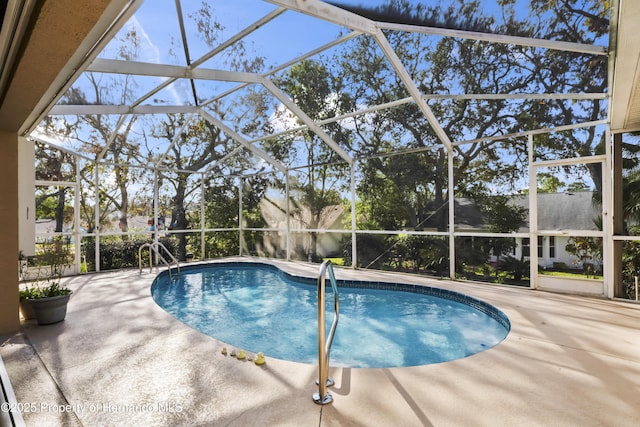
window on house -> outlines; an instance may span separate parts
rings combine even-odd
[[[543,258],[543,236],[538,236],[537,240],[538,244],[537,250],[538,252],[538,258]]]
[[[549,239],[549,256],[550,258],[554,258],[556,257],[555,250],[555,236],[550,236]]]
[[[530,239],[528,238],[523,238],[522,243],[522,253],[523,257],[529,257],[530,255]]]

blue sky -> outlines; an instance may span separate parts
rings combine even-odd
[[[291,11],[287,11],[275,20],[258,30],[246,40],[257,53],[271,59],[274,64],[293,58],[334,39],[342,29],[338,26]],[[141,59],[151,62],[174,63],[175,59],[170,58],[168,54],[172,42],[177,45],[176,53],[182,61],[184,56],[176,13],[176,6],[174,0],[153,0],[144,2],[127,27],[135,26],[143,37],[147,47]],[[259,0],[218,0],[210,2],[214,16],[224,27],[222,38],[227,39],[274,10],[276,6],[268,2]],[[196,60],[211,49],[193,32],[188,30],[187,36],[191,59]],[[201,1],[189,0],[181,2],[183,15],[188,25],[193,22],[193,15],[201,6]],[[339,0],[335,2],[347,5],[364,5],[373,7],[387,3],[383,0],[369,1],[355,0]],[[493,0],[482,1],[484,12],[498,13],[497,1]],[[521,1],[517,8],[524,14],[528,13],[525,1]],[[422,3],[433,4],[433,2],[416,1],[412,3]]]
[[[126,24],[117,37],[99,57],[106,58],[116,58],[127,31],[135,31],[141,42],[137,61],[165,64],[186,65],[175,4],[175,0],[147,0],[140,7],[133,18]],[[334,40],[343,29],[335,25],[291,11],[287,11],[245,39],[248,49],[267,58],[267,67],[293,59],[308,51]],[[224,25],[219,43],[227,39],[278,8],[269,2],[257,0],[211,0],[212,16]],[[198,0],[182,0],[182,14],[186,22],[190,59],[196,60],[211,49],[193,29],[193,16],[203,3]],[[143,104],[168,105],[193,104],[190,82],[183,78],[157,94]],[[162,82],[162,78],[134,76],[130,78],[138,84],[130,88],[133,92],[131,99],[137,99]],[[205,99],[237,85],[233,83],[197,81],[198,97]],[[375,6],[386,2],[382,1],[338,0],[344,4]],[[225,68],[217,56],[207,62],[205,68]],[[497,9],[495,0],[482,1],[488,11]],[[521,13],[526,13],[528,1],[521,1],[518,6]],[[104,75],[104,82],[121,77]],[[76,85],[80,87],[87,82],[81,79]],[[119,103],[115,96],[111,103]],[[112,96],[116,89],[110,89]],[[89,104],[94,100],[88,99]]]
[[[141,43],[136,60],[143,62],[178,65],[187,65],[174,0],[149,0],[144,2],[130,20],[101,54],[100,58],[117,58],[127,33],[134,30]],[[333,41],[340,32],[347,32],[342,27],[291,11],[287,11],[251,34],[244,39],[246,47],[249,52],[266,58],[267,69],[298,57],[307,52]],[[217,43],[229,38],[278,8],[274,5],[262,0],[218,0],[210,2],[210,14],[224,26]],[[189,55],[192,63],[211,50],[195,29],[195,18],[202,5],[201,1],[190,0],[181,2],[187,33]],[[156,104],[190,103],[191,90],[187,81],[174,84],[155,96]],[[197,82],[199,97],[207,100],[208,96],[203,93],[216,94],[228,89],[232,84],[216,82]],[[145,94],[149,89],[161,83],[162,79],[149,77],[134,77],[138,91],[133,95],[134,99]],[[205,63],[204,68],[225,69],[224,55],[218,55]],[[338,0],[340,4],[376,6],[386,3],[385,1]],[[487,10],[497,10],[495,0],[484,1]],[[413,3],[426,3],[418,1]]]

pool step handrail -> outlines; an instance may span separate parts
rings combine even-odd
[[[140,246],[138,250],[139,268],[140,274],[142,271],[142,250],[148,247],[149,251],[149,268],[151,273],[153,269],[152,256],[154,252],[162,262],[169,267],[169,274],[171,278],[171,265],[176,264],[177,268],[178,274],[180,273],[180,265],[178,261],[165,246],[160,242],[155,242],[151,243],[146,243]],[[168,256],[169,260],[164,257],[161,250]]]
[[[318,393],[313,393],[313,399],[315,403],[323,405],[331,403],[333,400],[332,395],[327,391],[327,387],[333,386],[334,382],[329,376],[329,367],[330,351],[339,319],[339,298],[336,281],[331,261],[326,259],[322,264],[320,268],[318,279],[318,344],[319,372],[317,384],[319,388]],[[328,272],[331,285],[334,295],[334,316],[328,337],[326,337],[325,310],[325,294],[326,276]]]

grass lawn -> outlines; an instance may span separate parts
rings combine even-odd
[[[539,274],[560,277],[574,278],[578,278],[585,279],[583,278],[602,280],[604,276],[600,275],[586,275],[583,273],[578,273],[559,271],[550,271],[544,270],[539,272]]]

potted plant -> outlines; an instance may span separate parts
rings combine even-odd
[[[70,263],[70,256],[68,246],[63,244],[62,240],[54,240],[49,244],[45,244],[42,252],[38,257],[38,265],[34,266],[36,270],[33,281],[20,290],[20,308],[24,319],[35,318],[38,324],[43,325],[60,322],[66,317],[67,305],[72,291],[66,287],[59,285],[63,273]]]
[[[57,282],[48,286],[40,287],[41,286],[28,287],[20,291],[20,302],[21,310],[25,319],[34,317],[39,325],[43,325],[55,323],[62,321],[66,317],[67,305],[72,291],[64,286],[60,286]]]

